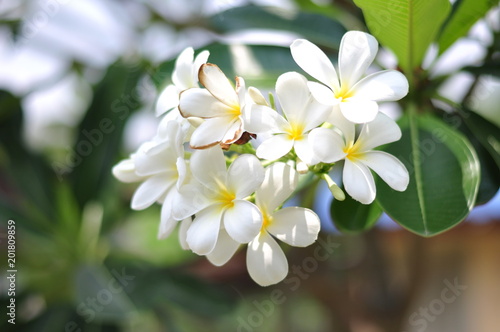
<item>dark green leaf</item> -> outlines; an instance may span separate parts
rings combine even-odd
[[[357,233],[365,231],[373,227],[378,219],[382,215],[382,210],[376,202],[368,205],[363,204],[353,199],[347,194],[345,200],[341,201],[334,199],[331,204],[330,211],[333,221],[338,230],[345,233]]]
[[[500,168],[500,128],[494,124],[484,118],[475,112],[464,109],[462,111],[464,121],[467,126],[488,152],[489,152],[499,168]]]
[[[132,288],[131,282],[135,279],[135,275],[129,275],[127,270],[112,270],[110,273],[103,265],[85,265],[78,268],[75,278],[76,307],[80,315],[90,322],[95,320],[99,322],[104,321],[119,322],[135,311],[135,309],[128,295]]]
[[[22,224],[26,225],[36,223],[46,223],[55,220],[54,195],[52,187],[56,180],[53,172],[46,164],[44,159],[26,148],[22,138],[23,112],[19,99],[4,91],[0,91],[0,178],[2,185],[0,189],[0,199],[8,205],[10,209],[1,211],[9,218],[13,218],[12,211],[25,216]]]
[[[264,29],[281,30],[296,33],[316,44],[336,49],[338,48],[341,39],[346,30],[340,23],[326,16],[318,14],[301,12],[291,15],[287,12],[276,10],[272,12],[258,6],[250,5],[248,6],[238,7],[227,10],[210,18],[210,24],[217,30],[223,32],[233,32],[238,30],[251,29]]]
[[[155,89],[151,86],[145,85],[135,88],[142,71],[136,69],[132,71],[124,65],[115,65],[109,68],[104,78],[95,88],[93,101],[80,125],[76,142],[68,162],[58,165],[59,176],[63,177],[68,174],[71,176],[75,196],[81,208],[85,203],[92,199],[97,199],[112,178],[111,171],[112,166],[117,162],[117,155],[120,150],[124,125],[129,115],[140,106],[140,97],[141,89]]]
[[[131,295],[138,306],[149,308],[165,303],[165,301],[172,303],[189,312],[209,317],[213,316],[226,314],[230,312],[235,308],[236,302],[236,298],[228,293],[224,287],[207,283],[188,275],[177,272],[173,270],[164,270],[155,269],[148,271],[138,271],[136,283],[137,287]]]
[[[410,76],[414,69],[420,65],[429,45],[434,41],[435,37],[438,32],[441,25],[449,13],[451,6],[449,0],[393,0],[388,2],[377,0],[354,0],[355,4],[363,10],[366,22],[371,33],[378,39],[381,44],[391,49],[396,55],[399,61],[399,66]]]
[[[474,74],[477,75],[491,75],[495,76],[500,77],[500,61],[490,61],[485,63],[481,66],[469,66],[464,68],[464,70]]]
[[[488,132],[492,135],[499,135],[500,129],[479,116],[465,110],[460,110],[460,112],[456,112],[452,114],[444,113],[442,119],[448,124],[458,129],[468,138],[477,154],[480,162],[481,170],[481,179],[477,198],[476,205],[484,204],[494,197],[498,191],[500,186],[500,167],[495,161],[492,155],[494,154],[500,162],[499,153],[490,154],[478,137],[481,137],[488,146],[488,140],[484,138]],[[466,124],[467,120],[483,129],[476,135],[472,132]],[[490,130],[495,128],[497,130]]]
[[[464,220],[474,205],[480,181],[480,167],[478,158],[471,144],[464,136],[441,121],[429,116],[417,116],[412,113],[402,119],[401,124],[403,135],[400,141],[391,144],[386,147],[386,151],[398,157],[406,166],[410,175],[410,182],[405,192],[394,191],[382,181],[377,181],[377,201],[387,214],[404,227],[415,233],[424,236],[434,236],[449,229]]]
[[[449,18],[445,24],[438,41],[439,47],[439,52],[442,53],[447,49],[459,38],[466,35],[473,24],[485,15],[488,11],[500,2],[497,0],[457,0],[453,6],[453,10]]]

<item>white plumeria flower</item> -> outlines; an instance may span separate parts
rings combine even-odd
[[[256,193],[256,204],[260,209],[263,216],[263,224],[260,232],[249,244],[247,250],[247,267],[250,275],[260,286],[266,286],[280,282],[285,278],[288,272],[288,264],[285,254],[272,236],[292,246],[303,247],[311,245],[317,238],[320,228],[320,219],[311,209],[293,206],[277,210],[296,188],[298,180],[298,173],[291,167],[283,163],[275,163],[266,169],[266,177],[261,187]]]
[[[378,44],[375,38],[369,34],[357,31],[349,31],[343,36],[340,46],[338,63],[339,67],[338,75],[333,65],[327,56],[315,45],[304,39],[295,40],[290,47],[292,55],[295,61],[303,70],[323,84],[310,82],[311,92],[320,102],[340,108],[343,115],[350,121],[356,123],[364,123],[372,121],[378,113],[378,102],[387,101],[395,101],[404,97],[408,92],[408,81],[403,74],[395,70],[387,70],[374,73],[364,77],[366,71],[376,56],[378,49]]]
[[[269,132],[274,135],[262,142],[257,149],[256,153],[259,158],[270,160],[275,160],[280,158],[290,152],[293,148],[300,159],[308,164],[313,164],[319,162],[310,149],[308,141],[308,135],[309,131],[325,122],[331,112],[331,107],[327,106],[316,101],[309,90],[306,78],[302,75],[295,72],[288,72],[280,76],[276,83],[276,93],[280,104],[286,119],[275,111],[268,107],[261,105],[254,105],[246,120],[246,130],[253,133]]]
[[[173,72],[171,78],[173,84],[167,86],[160,94],[156,103],[155,114],[159,116],[172,109],[176,108],[179,104],[179,94],[183,91],[192,88],[199,88],[198,79],[198,72],[202,64],[207,62],[209,55],[209,51],[202,51],[194,59],[194,51],[192,47],[188,47],[180,54],[176,60],[175,67]],[[178,115],[178,110],[174,113]]]
[[[177,210],[173,215],[179,220],[197,214],[187,233],[187,242],[192,251],[200,255],[210,254],[214,249],[218,241],[224,241],[223,236],[218,235],[222,232],[239,243],[247,243],[253,239],[259,231],[262,223],[262,216],[258,208],[252,203],[244,199],[256,191],[264,179],[264,169],[256,157],[248,154],[242,155],[232,162],[231,166],[227,169],[224,155],[220,146],[207,149],[195,151],[191,157],[190,164],[192,175],[198,182],[183,187],[180,195],[175,203]]]
[[[181,93],[179,108],[182,116],[186,118],[191,117],[197,117],[206,119],[192,134],[190,142],[191,147],[197,149],[204,149],[221,143],[226,145],[231,144],[238,140],[244,132],[243,119],[247,107],[245,81],[240,77],[236,77],[236,91],[231,85],[229,81],[222,71],[215,64],[205,64],[201,66],[199,73],[199,80],[206,89],[196,88],[187,90]]]
[[[172,214],[175,209],[173,204],[175,197],[179,195],[179,189],[186,182],[188,178],[186,163],[184,159],[184,150],[182,146],[184,133],[181,130],[180,125],[176,122],[170,122],[166,127],[164,133],[160,131],[156,137],[151,141],[144,143],[136,153],[132,154],[130,159],[125,160],[116,165],[112,170],[115,177],[124,182],[129,182],[144,181],[137,189],[132,197],[131,206],[133,210],[141,210],[146,208],[157,202],[162,203],[161,218],[158,237],[164,238],[171,234],[179,219],[175,219]]]
[[[284,279],[288,272],[288,264],[285,254],[273,236],[278,239],[290,245],[298,247],[304,247],[314,243],[320,230],[320,219],[312,210],[300,207],[289,207],[278,209],[296,188],[298,180],[298,173],[291,167],[283,163],[276,163],[266,168],[265,178],[261,186],[256,193],[256,204],[262,213],[263,221],[259,234],[248,244],[246,260],[249,273],[253,280],[262,286],[266,286],[278,283]],[[229,237],[226,232],[221,231],[219,239],[215,248],[207,257],[213,264],[219,266],[224,264],[234,255],[240,244]]]
[[[364,124],[357,138],[355,125],[344,118],[342,114],[338,111],[334,113],[334,119],[333,123],[342,132],[342,136],[334,130],[325,128],[314,129],[310,134],[311,147],[323,162],[332,163],[344,159],[343,180],[345,190],[356,200],[364,204],[370,204],[375,199],[376,191],[374,179],[370,169],[374,170],[393,190],[405,191],[409,182],[409,174],[403,163],[393,156],[385,152],[372,150],[376,147],[399,140],[401,136],[401,130],[395,122],[383,113],[378,113],[373,121]]]

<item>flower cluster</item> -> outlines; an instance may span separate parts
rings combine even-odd
[[[133,195],[131,205],[133,209],[144,209],[156,202],[162,205],[159,237],[163,238],[172,233],[178,223],[181,245],[217,265],[225,264],[242,245],[247,245],[247,266],[250,276],[260,285],[267,286],[283,280],[288,272],[287,259],[276,239],[293,246],[304,247],[314,243],[320,230],[320,219],[308,208],[282,205],[295,193],[301,174],[312,172],[328,181],[334,193],[344,193],[328,178],[328,172],[336,162],[343,164],[343,185],[347,193],[362,203],[369,204],[376,198],[376,187],[370,168],[395,190],[405,191],[409,180],[408,172],[400,161],[389,153],[373,150],[378,146],[398,140],[402,133],[394,121],[378,111],[378,101],[397,101],[408,93],[408,81],[399,71],[387,70],[364,76],[377,52],[377,41],[369,34],[352,30],[344,35],[340,48],[338,73],[327,57],[318,47],[306,40],[295,40],[290,48],[293,58],[302,69],[321,83],[308,81],[303,75],[296,72],[286,72],[277,79],[275,92],[279,109],[274,109],[274,103],[269,103],[258,89],[246,86],[243,78],[237,76],[234,86],[216,65],[208,63],[208,51],[201,52],[195,59],[193,49],[187,48],[177,60],[171,84],[162,92],[157,103],[157,115],[168,112],[160,122],[156,136],[144,144],[131,156],[114,167],[113,174],[123,182],[142,182]]]

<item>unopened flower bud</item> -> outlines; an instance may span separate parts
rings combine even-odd
[[[322,177],[326,182],[331,192],[335,199],[341,201],[345,200],[345,194],[341,188],[334,182],[328,174],[324,173],[323,175],[322,173]]]

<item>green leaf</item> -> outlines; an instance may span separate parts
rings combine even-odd
[[[496,163],[498,168],[500,168],[500,128],[491,122],[487,120],[475,112],[465,109],[461,111],[463,119],[466,125],[489,153]]]
[[[12,218],[16,215],[22,215],[23,219],[18,219],[24,226],[33,227],[49,227],[55,219],[54,191],[52,186],[56,179],[54,173],[47,165],[43,157],[28,150],[25,145],[22,136],[23,112],[20,99],[7,92],[0,90],[0,180],[3,184],[0,188],[0,212],[6,217]],[[6,205],[8,209],[2,209],[2,205]]]
[[[117,158],[122,142],[122,135],[125,124],[130,114],[140,106],[140,90],[155,89],[146,85],[136,88],[137,81],[141,74],[141,70],[132,70],[124,65],[118,64],[110,67],[102,81],[95,87],[93,100],[80,125],[76,142],[71,152],[71,158],[65,158],[72,161],[60,165],[60,178],[68,174],[71,178],[75,196],[81,209],[88,201],[97,199],[112,179],[111,168],[117,162]]]
[[[387,146],[386,151],[399,158],[406,166],[410,175],[410,181],[407,189],[403,192],[394,191],[382,181],[377,181],[377,201],[385,212],[402,226],[415,233],[427,237],[436,235],[450,229],[465,219],[474,205],[480,181],[480,167],[478,158],[471,144],[464,136],[441,121],[427,115],[418,116],[410,112],[409,116],[404,117],[400,124],[402,128],[403,136],[400,140]]]
[[[188,312],[193,313],[207,317],[222,315],[229,313],[236,307],[237,299],[223,286],[209,283],[198,279],[186,274],[178,272],[172,269],[168,270],[164,269],[148,269],[148,271],[130,270],[137,278],[134,291],[131,295],[138,307],[145,308],[149,308],[164,304],[169,302]]]
[[[312,13],[299,12],[292,15],[289,13],[277,10],[272,12],[259,6],[251,5],[233,8],[209,18],[210,25],[215,29],[221,32],[233,32],[238,30],[251,29],[266,29],[287,31],[296,33],[316,44],[338,49],[341,39],[346,30],[340,23],[324,15]]]
[[[459,38],[466,35],[473,24],[485,15],[490,9],[499,4],[499,0],[458,0],[454,3],[452,12],[445,25],[438,39],[439,51],[441,54],[453,44]]]
[[[122,321],[135,312],[135,308],[127,294],[133,289],[132,283],[136,276],[131,274],[125,269],[117,269],[110,272],[102,265],[83,265],[76,272],[75,280],[76,308],[81,315],[90,320],[116,322]]]
[[[451,114],[447,113],[443,113],[442,119],[448,124],[459,130],[468,138],[477,154],[480,162],[480,169],[481,176],[476,205],[485,204],[495,196],[500,187],[500,151],[494,150],[494,146],[489,143],[500,139],[500,129],[477,114],[461,108],[459,111]],[[475,132],[471,131],[471,126],[475,129]],[[468,121],[470,125],[466,125]]]
[[[367,25],[371,33],[378,39],[381,44],[391,49],[396,55],[399,60],[399,66],[404,70],[407,75],[411,75],[413,70],[420,65],[429,45],[433,42],[437,34],[442,23],[449,13],[451,6],[449,0],[393,0],[388,2],[377,0],[354,0],[355,4],[362,9],[364,14]]]
[[[483,65],[479,66],[467,66],[462,69],[476,75],[490,75],[495,76],[500,78],[500,60],[492,60],[484,63]]]
[[[338,230],[345,233],[357,233],[365,231],[373,227],[381,215],[382,214],[382,210],[376,202],[368,205],[363,204],[353,199],[347,194],[345,200],[341,201],[334,199],[330,207],[330,212],[334,223]]]

